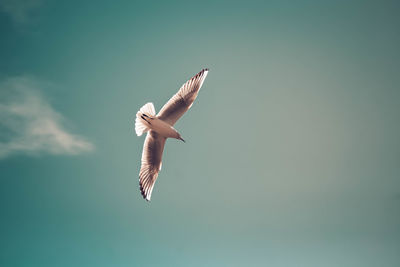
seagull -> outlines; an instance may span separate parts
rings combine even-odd
[[[167,138],[174,138],[185,142],[177,130],[173,126],[177,121],[192,105],[197,96],[200,89],[208,73],[208,69],[203,69],[181,86],[179,90],[162,108],[157,115],[153,103],[147,103],[137,112],[135,122],[135,129],[137,136],[141,136],[143,133],[147,133],[144,143],[141,161],[141,167],[139,175],[139,184],[141,193],[144,199],[150,201],[153,188],[162,165],[162,156],[165,143]]]

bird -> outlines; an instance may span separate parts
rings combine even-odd
[[[145,200],[150,201],[153,189],[162,165],[162,155],[167,138],[174,138],[185,142],[181,135],[173,126],[192,105],[198,94],[208,73],[209,69],[205,68],[198,73],[181,86],[177,93],[163,106],[156,116],[154,104],[150,102],[143,105],[136,114],[135,123],[135,131],[138,137],[147,132],[144,143],[141,161],[141,166],[139,174],[139,185],[141,194]]]

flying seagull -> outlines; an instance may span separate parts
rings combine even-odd
[[[136,134],[140,136],[147,131],[147,135],[144,143],[141,162],[141,167],[139,175],[139,183],[142,196],[148,201],[150,201],[153,188],[162,164],[162,156],[165,143],[167,138],[174,138],[185,142],[178,131],[172,127],[176,122],[192,105],[197,96],[200,89],[208,73],[208,69],[204,69],[186,82],[172,98],[165,104],[157,115],[153,103],[147,103],[136,113],[135,128]]]

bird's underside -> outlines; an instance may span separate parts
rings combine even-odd
[[[153,103],[148,103],[141,108],[136,115],[135,129],[138,136],[142,135],[143,133],[148,132],[144,143],[141,162],[141,167],[139,175],[139,182],[141,194],[146,200],[150,201],[153,188],[162,164],[162,156],[166,139],[173,138],[183,140],[179,133],[172,127],[176,122],[192,105],[197,96],[200,89],[208,73],[208,69],[204,69],[197,74],[185,83],[173,97],[165,104],[156,116]]]

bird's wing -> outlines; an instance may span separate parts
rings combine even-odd
[[[148,201],[150,201],[153,188],[162,164],[162,156],[166,139],[166,138],[160,135],[154,131],[148,131],[144,144],[141,162],[141,167],[139,177],[139,183],[142,196]]]
[[[200,89],[208,73],[208,69],[204,69],[201,71],[185,83],[179,90],[163,107],[158,114],[158,118],[164,121],[173,126],[176,122],[192,105],[197,96]]]

